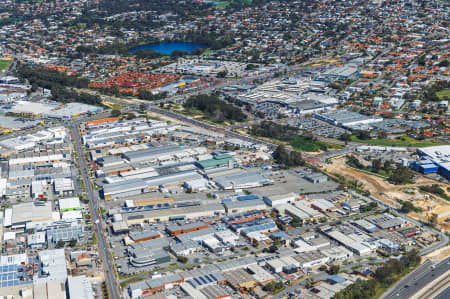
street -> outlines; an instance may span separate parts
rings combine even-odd
[[[103,233],[102,223],[103,223],[98,214],[98,207],[96,197],[92,188],[89,178],[80,140],[81,140],[78,129],[79,122],[72,122],[71,127],[76,147],[76,149],[79,159],[79,163],[88,199],[91,212],[92,221],[95,226],[96,237],[101,259],[102,259],[105,270],[105,277],[110,297],[116,299],[120,298],[117,283],[112,266],[108,249],[108,246]]]

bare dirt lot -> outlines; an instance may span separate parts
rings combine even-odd
[[[450,208],[450,204],[444,200],[436,197],[421,193],[417,190],[419,186],[437,184],[437,182],[433,180],[419,176],[413,184],[401,185],[394,185],[382,178],[353,169],[346,166],[343,159],[336,159],[330,164],[326,165],[326,171],[331,174],[336,173],[340,174],[348,179],[357,180],[363,184],[363,188],[369,191],[371,195],[385,202],[395,206],[400,206],[397,200],[410,201],[417,207],[422,209],[422,213],[409,213],[411,217],[425,221],[429,219],[433,213],[442,213],[442,211]],[[450,223],[443,221],[446,219],[441,219],[438,223],[443,230],[450,230]],[[444,190],[449,186],[445,184],[440,184]]]

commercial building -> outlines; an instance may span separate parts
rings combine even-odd
[[[77,299],[94,299],[94,294],[91,283],[89,281],[85,275],[80,275],[82,276],[69,276],[67,282],[69,298],[70,299],[76,298]]]
[[[223,190],[231,190],[253,188],[260,187],[271,184],[274,182],[265,178],[258,172],[243,172],[237,174],[226,176],[214,178],[215,183]]]
[[[328,177],[325,175],[321,173],[317,172],[313,172],[313,173],[305,175],[304,178],[311,182],[315,184],[322,183],[324,183],[328,181]]]
[[[129,234],[129,238],[135,243],[137,243],[154,239],[160,238],[161,236],[161,234],[157,231],[152,230],[148,229],[150,230],[146,230],[139,232],[130,232]]]
[[[40,251],[38,255],[38,259],[41,264],[40,269],[38,276],[35,280],[35,282],[56,281],[65,282],[67,278],[67,270],[65,254],[64,248],[59,249],[55,249],[47,250]]]
[[[166,227],[166,231],[172,236],[174,236],[187,233],[204,229],[208,228],[208,225],[203,222],[193,222],[195,223],[191,223],[182,225],[170,225]]]
[[[378,215],[373,215],[366,217],[366,221],[367,220],[381,229],[392,229],[399,228],[403,226],[407,223],[406,221],[399,217],[397,217],[387,213],[382,214]]]
[[[79,241],[84,235],[84,230],[83,225],[72,225],[66,227],[54,228],[48,229],[46,233],[48,242],[56,244],[60,241],[69,242],[73,240]]]
[[[52,207],[50,202],[27,202],[25,203],[17,204],[5,210],[5,218],[4,223],[5,227],[11,226],[13,228],[24,228],[28,222],[49,222],[54,220],[52,211]]]
[[[173,274],[171,275],[164,276],[157,278],[143,281],[130,284],[128,287],[128,291],[131,298],[137,298],[143,295],[150,294],[166,289],[170,289],[170,288],[183,282],[185,280],[178,274]]]
[[[233,289],[238,290],[243,289],[241,288],[249,289],[253,288],[255,286],[256,282],[254,277],[243,269],[236,269],[229,271],[223,272],[223,275],[227,282],[231,285]]]
[[[321,212],[325,212],[338,210],[337,209],[337,207],[329,201],[328,201],[324,199],[317,199],[311,202],[311,206]]]
[[[291,193],[282,194],[269,196],[266,196],[263,198],[265,203],[270,206],[273,207],[281,204],[285,204],[289,202],[293,202],[296,200],[297,196],[295,193],[291,192]]]
[[[65,198],[59,199],[59,208],[61,212],[76,210],[80,210],[81,208],[81,206],[79,198],[75,197],[70,197],[72,198]]]
[[[319,114],[317,113],[313,116],[318,119],[329,123],[333,125],[338,126],[349,129],[367,129],[370,124],[383,121],[382,117],[374,116],[367,116],[360,114],[356,112],[343,110],[336,111]]]
[[[220,215],[226,213],[223,205],[217,203],[205,204],[197,204],[183,205],[177,205],[177,207],[162,209],[145,211],[139,212],[139,211],[128,213],[122,214],[124,220],[128,225],[141,224],[145,222],[161,222],[173,220],[186,219],[197,219],[203,217],[210,217]]]
[[[202,160],[194,162],[194,164],[198,167],[203,170],[207,170],[217,168],[224,167],[233,168],[233,166],[234,160],[232,156],[228,154],[216,154],[210,159]]]
[[[262,199],[255,199],[253,200],[241,201],[237,201],[225,202],[224,204],[226,213],[229,214],[241,213],[256,210],[264,210],[268,207],[267,206]]]
[[[418,153],[423,157],[431,161],[438,166],[438,173],[444,177],[450,180],[450,145],[444,145],[440,146],[436,146],[428,147],[417,149]]]
[[[147,192],[149,187],[145,181],[141,179],[134,179],[130,180],[120,181],[118,182],[104,185],[103,190],[103,196],[105,200],[113,200],[129,196],[141,194]]]
[[[373,249],[368,244],[357,238],[352,237],[341,232],[337,230],[331,228],[324,231],[325,234],[332,239],[338,242],[353,252],[359,255],[363,255],[372,252]]]

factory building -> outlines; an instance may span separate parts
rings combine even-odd
[[[232,175],[214,178],[215,183],[223,190],[232,190],[252,188],[260,187],[271,184],[274,182],[263,177],[261,173],[257,172],[240,172]]]
[[[282,194],[269,196],[268,197],[266,196],[263,198],[265,203],[270,206],[273,207],[281,204],[285,204],[290,202],[294,202],[296,200],[297,196],[295,193],[291,192],[291,193]]]
[[[144,180],[140,179],[135,179],[131,180],[120,181],[115,183],[109,184],[104,185],[103,190],[103,196],[105,200],[113,200],[129,196],[136,195],[148,192],[148,184]]]
[[[170,225],[166,227],[166,231],[172,236],[176,236],[178,235],[187,233],[204,229],[208,228],[208,225],[202,222],[193,222],[195,223],[191,223],[183,225]]]
[[[265,203],[260,199],[255,199],[253,200],[241,201],[237,201],[225,202],[224,204],[226,213],[229,214],[241,213],[256,210],[265,210],[267,207]]]
[[[445,178],[450,179],[450,145],[443,145],[441,146],[436,146],[428,147],[417,149],[418,153],[424,158],[429,160],[433,163],[438,166],[437,172]],[[427,169],[429,171],[434,170],[433,166]]]

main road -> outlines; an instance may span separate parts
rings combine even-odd
[[[76,151],[78,155],[79,164],[85,187],[87,196],[88,197],[92,220],[95,227],[98,247],[105,271],[105,277],[110,296],[112,299],[120,299],[117,281],[115,277],[109,254],[107,242],[103,233],[102,220],[99,216],[98,204],[88,175],[86,164],[83,153],[79,131],[79,122],[71,122],[71,128],[75,142]]]
[[[450,270],[450,257],[448,257],[443,260],[435,264],[430,261],[424,263],[402,279],[395,285],[386,292],[380,299],[387,299],[410,298],[435,280],[439,278],[443,275]]]

